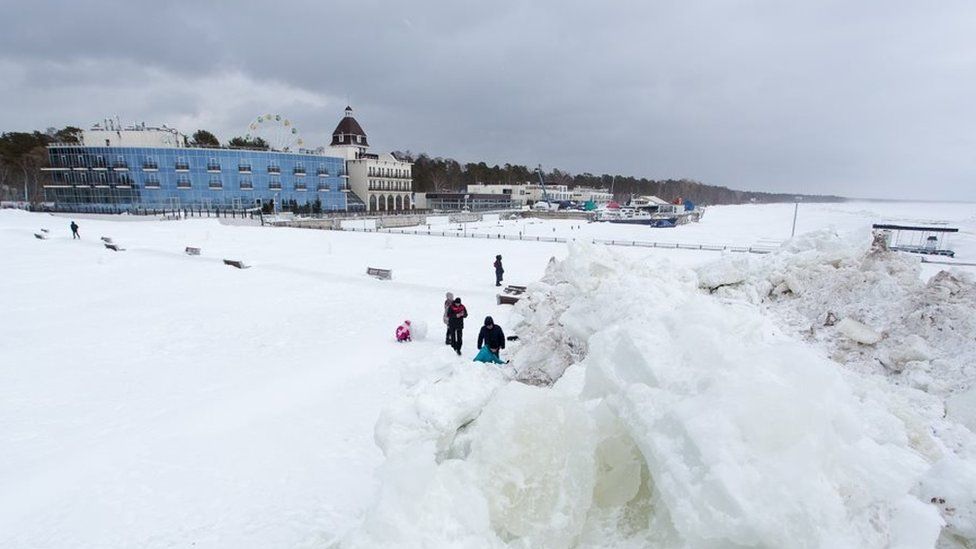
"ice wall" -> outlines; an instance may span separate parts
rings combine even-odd
[[[421,381],[400,401],[392,404],[377,426],[377,439],[387,456],[380,494],[361,526],[344,541],[343,547],[853,547],[947,547],[971,533],[973,504],[964,495],[973,485],[972,433],[960,426],[942,422],[937,407],[896,390],[884,379],[845,370],[816,347],[782,330],[753,300],[719,299],[698,289],[706,274],[628,260],[600,247],[578,245],[564,262],[555,262],[519,305],[521,346],[514,350],[512,371],[466,363],[435,383]],[[933,427],[955,432],[956,449],[930,433]]]

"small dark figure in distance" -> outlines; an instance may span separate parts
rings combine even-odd
[[[78,231],[79,230],[79,226],[73,221],[72,220],[70,226],[72,233],[73,239],[80,239],[80,235]]]
[[[468,315],[466,308],[461,302],[461,298],[456,297],[448,310],[448,336],[451,345],[458,355],[461,355],[461,349],[463,341],[463,330],[464,320]]]
[[[496,255],[495,261],[493,265],[495,269],[496,281],[496,286],[500,286],[503,278],[504,269],[502,263],[502,255]]]
[[[447,328],[445,339],[445,345],[451,345],[451,338],[450,340],[451,329],[449,325],[449,310],[454,300],[454,296],[452,292],[447,292],[445,301],[443,307],[443,321]]]
[[[500,350],[505,348],[505,344],[506,338],[501,326],[495,325],[491,316],[487,316],[484,321],[484,324],[479,333],[477,344],[480,350],[478,355],[474,360],[484,362],[504,363],[500,357]]]

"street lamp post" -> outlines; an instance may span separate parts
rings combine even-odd
[[[802,201],[802,196],[795,196],[795,204],[793,220],[791,234],[792,239],[795,235],[796,224],[798,211],[798,204],[801,199]]]

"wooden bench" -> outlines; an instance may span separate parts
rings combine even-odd
[[[105,242],[107,243],[104,243],[105,248],[112,250],[117,252],[124,251],[124,249],[113,243]]]
[[[513,305],[519,301],[524,293],[526,292],[527,288],[526,286],[508,285],[503,289],[503,293],[497,295],[496,300],[497,304],[508,304]]]
[[[45,228],[41,228],[40,231],[45,234],[48,234],[49,232],[49,230]]]
[[[367,275],[383,280],[392,280],[392,269],[382,269],[378,268],[368,267],[367,270]]]
[[[100,240],[107,244],[112,244],[113,242],[112,238],[103,236],[103,237],[99,238],[102,239]]]
[[[48,235],[43,233],[34,233],[35,238],[43,240],[46,239],[48,239]]]
[[[225,265],[232,266],[239,269],[244,269],[249,268],[249,265],[240,260],[234,260],[224,259],[223,262]]]
[[[186,247],[184,252],[188,255],[195,256],[199,256],[201,253],[201,248],[195,247]]]

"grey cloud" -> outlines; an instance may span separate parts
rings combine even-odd
[[[833,193],[852,196],[976,198],[973,185],[976,114],[969,104],[976,91],[976,5],[959,0],[927,4],[898,0],[887,2],[676,2],[435,2],[387,3],[368,1],[351,3],[90,2],[58,6],[20,3],[0,25],[0,62],[22,70],[22,79],[0,86],[5,105],[14,105],[40,88],[44,99],[61,103],[54,121],[40,104],[3,115],[24,127],[85,123],[103,117],[77,91],[95,92],[144,78],[146,68],[155,68],[176,80],[198,81],[220,73],[243,73],[256,88],[280,86],[321,97],[320,101],[255,96],[268,104],[263,108],[242,100],[236,109],[221,109],[213,129],[226,136],[247,125],[248,109],[287,112],[313,141],[324,142],[348,97],[377,148],[419,150],[470,161],[539,163],[571,170],[667,177],[688,177],[736,188]],[[147,94],[127,117],[180,116],[208,121],[205,98],[169,85],[166,98]]]

